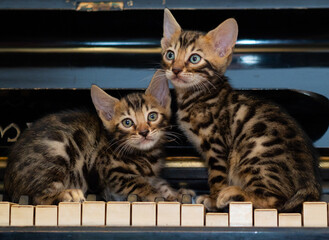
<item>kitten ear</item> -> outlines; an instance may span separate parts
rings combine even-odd
[[[182,33],[181,32],[181,28],[169,10],[169,9],[166,8],[164,11],[164,16],[163,33],[163,37],[161,40],[161,45],[163,49],[167,48],[173,35],[177,33],[178,34]]]
[[[226,57],[230,55],[237,40],[238,32],[238,25],[235,19],[231,18],[225,21],[218,26],[218,27],[207,33],[207,37],[208,36],[213,40],[214,44],[215,50],[221,58],[222,57]]]
[[[104,91],[96,85],[92,85],[91,90],[91,97],[94,105],[101,119],[105,118],[107,121],[111,120],[114,114],[114,110],[115,104],[120,101],[119,100],[109,95]]]
[[[148,87],[145,92],[146,95],[151,95],[156,98],[162,107],[166,108],[170,107],[171,99],[168,81],[163,70],[157,70],[154,75]]]

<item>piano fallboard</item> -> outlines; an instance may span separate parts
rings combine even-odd
[[[328,239],[329,235],[329,228],[271,228],[249,227],[37,227],[0,227],[0,239],[4,240],[13,239],[32,239],[36,240],[40,239],[63,240],[63,239],[80,240],[99,239],[97,240],[122,239],[161,240],[174,240],[186,239],[191,240],[212,239],[216,240],[220,239],[233,240],[253,239],[258,240],[287,239],[291,240],[310,239],[319,240],[324,239]]]

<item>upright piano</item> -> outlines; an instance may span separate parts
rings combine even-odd
[[[296,119],[312,140],[320,155],[320,167],[323,183],[323,201],[329,201],[329,103],[329,2],[325,0],[287,0],[267,1],[257,0],[251,1],[207,0],[203,1],[187,0],[176,1],[166,0],[137,0],[109,1],[89,0],[85,2],[76,0],[1,0],[0,5],[0,192],[5,195],[3,188],[3,181],[8,151],[11,145],[15,143],[24,129],[41,116],[61,110],[83,107],[92,108],[89,90],[92,83],[96,84],[114,96],[119,97],[133,91],[144,91],[156,69],[160,68],[160,41],[163,29],[163,8],[169,8],[183,29],[209,31],[226,19],[232,17],[236,19],[239,25],[239,35],[232,63],[226,74],[235,88],[278,103]],[[278,238],[301,239],[320,239],[329,238],[329,228],[265,228],[253,227],[249,228],[161,227],[42,227],[0,227],[0,239],[93,239],[122,239],[126,238],[145,239],[251,239],[274,239]],[[182,134],[176,141],[167,144],[167,160],[162,175],[175,187],[184,187],[193,188],[199,194],[207,193],[207,169],[197,153]],[[175,112],[175,101],[171,106]]]

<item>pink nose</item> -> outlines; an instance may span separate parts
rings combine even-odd
[[[177,75],[183,70],[180,68],[173,68],[172,71],[172,72]]]
[[[147,136],[149,132],[149,130],[143,130],[138,133],[144,137],[148,137]]]

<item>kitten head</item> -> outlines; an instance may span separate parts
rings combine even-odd
[[[160,72],[158,70],[153,78],[145,93],[131,93],[119,100],[109,95],[95,85],[92,86],[91,91],[92,100],[99,116],[105,127],[117,142],[119,150],[127,151],[135,149],[142,150],[149,150],[159,143],[163,143],[165,139],[165,131],[169,124],[171,111],[170,106],[171,101],[168,82],[159,77]]]
[[[210,84],[209,80],[219,76],[223,75],[231,61],[234,47],[237,39],[238,31],[238,26],[236,21],[232,18],[228,19],[212,30],[205,34],[200,32],[192,31],[183,31],[169,10],[165,8],[164,19],[163,37],[161,41],[163,59],[162,64],[167,77],[176,88],[204,87]]]

